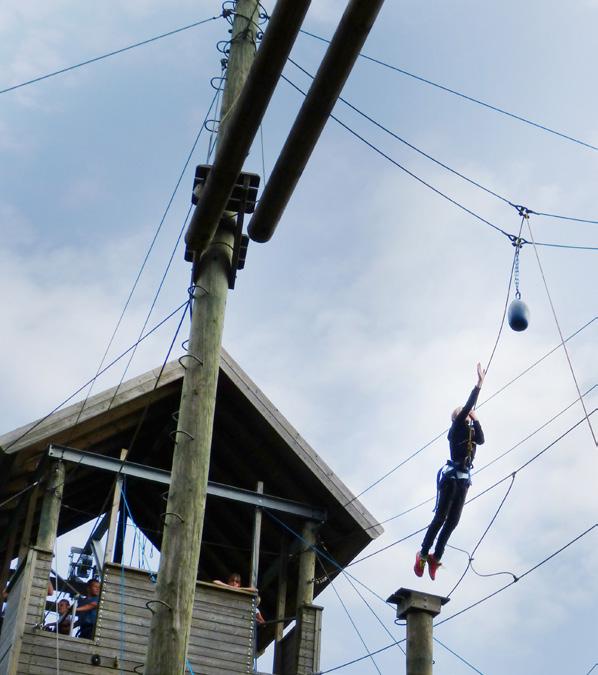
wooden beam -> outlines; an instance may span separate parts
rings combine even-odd
[[[320,524],[312,521],[307,521],[304,526],[302,533],[303,549],[300,555],[296,607],[298,608],[304,605],[308,605],[313,603],[314,594],[315,564],[316,557],[314,548],[316,544],[316,533]]]
[[[281,540],[280,554],[278,572],[278,582],[275,617],[277,621],[274,628],[274,637],[275,641],[273,667],[273,673],[280,673],[282,665],[282,651],[281,644],[284,633],[284,621],[286,609],[286,602],[288,582],[288,540],[283,533]]]
[[[20,562],[23,560],[27,553],[31,542],[31,534],[34,517],[40,490],[40,486],[36,485],[30,493],[27,502],[27,510],[22,531],[18,557]]]
[[[218,147],[215,160],[190,223],[185,239],[188,249],[194,252],[197,261],[215,234],[236,181],[241,171],[265,112],[301,26],[311,0],[278,0],[275,5],[261,44],[251,68],[243,76],[244,87],[238,89],[231,98],[225,88],[223,107],[228,115],[226,132],[220,124]],[[231,43],[228,76],[234,66],[234,43]],[[255,35],[257,25],[255,21],[250,29]]]
[[[109,518],[108,531],[104,559],[104,563],[112,562],[114,550],[114,545],[119,507],[120,506],[123,480],[122,475],[118,474],[115,480],[112,503],[109,513]],[[127,449],[122,449],[120,455],[120,461],[123,462],[127,455]]]
[[[249,236],[255,241],[264,242],[270,239],[299,180],[324,127],[349,75],[382,5],[384,0],[350,0],[347,6],[281,152],[270,175],[248,227]]]
[[[49,477],[43,500],[36,546],[38,548],[52,553],[57,533],[60,510],[65,479],[65,467],[64,462],[59,461],[50,463],[49,470]]]

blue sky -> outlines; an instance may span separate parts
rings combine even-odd
[[[465,399],[475,380],[475,362],[486,362],[497,335],[514,251],[506,237],[459,209],[381,157],[330,120],[271,243],[250,245],[247,264],[228,300],[224,346],[354,492],[360,492],[446,428],[451,410]],[[0,95],[0,281],[3,325],[1,429],[5,432],[44,414],[93,376],[214,94],[209,79],[220,74],[217,42],[227,38],[228,24],[220,19],[81,69]],[[598,25],[598,3],[591,1],[505,3],[386,3],[365,47],[366,54],[598,146],[595,36]],[[598,153],[365,60],[359,60],[342,96],[415,146],[510,200],[540,211],[597,220]],[[486,675],[514,673],[586,673],[598,660],[595,647],[596,529],[548,563],[487,602],[438,627],[435,635]],[[0,9],[0,89],[219,13],[220,2],[142,0],[96,5],[69,0],[5,1]],[[474,559],[478,572],[525,572],[596,522],[595,445],[585,422],[517,476],[510,494]],[[478,467],[499,456],[575,400],[578,394],[562,348],[479,410],[487,441],[478,455]],[[560,342],[532,245],[521,253],[521,292],[532,313],[526,333],[504,330],[480,400],[487,398]],[[334,114],[422,179],[508,232],[517,232],[520,218],[509,206],[411,151],[339,103]],[[539,247],[540,260],[563,333],[566,337],[596,316],[597,252]],[[114,357],[136,339],[187,214],[194,164],[206,162],[208,134],[204,132],[109,354]],[[351,572],[381,597],[403,585],[446,594],[462,574],[468,556],[450,548],[436,583],[415,579],[410,568],[421,539],[414,537],[351,568]],[[433,495],[435,472],[447,455],[443,438],[362,497],[367,508],[382,521]],[[584,416],[579,403],[473,480],[471,497],[515,470]],[[325,608],[322,668],[330,668],[366,653],[333,592],[320,597]],[[264,163],[268,174],[300,104],[300,94],[281,81],[263,123]],[[450,543],[471,551],[487,527],[508,487],[505,482],[468,506]],[[537,241],[598,247],[597,225],[534,216],[530,223]],[[594,321],[568,344],[572,366],[582,392],[596,384],[596,325]],[[184,301],[190,271],[180,246],[150,321],[150,326]],[[388,644],[390,636],[342,578],[337,587],[371,651]],[[442,615],[447,617],[508,583],[509,576],[482,578],[469,573]],[[139,348],[127,378],[162,363],[176,325],[172,321]],[[314,0],[304,29],[330,38],[345,2]],[[427,524],[432,513],[427,505],[388,523],[372,552]],[[326,45],[301,34],[292,57],[313,73]],[[474,671],[437,645],[437,672],[457,675]],[[404,672],[403,657],[396,648],[375,658],[381,672]],[[364,596],[394,636],[393,612],[370,592]],[[95,391],[117,383],[124,374],[120,365],[98,381]],[[262,151],[258,142],[245,167],[262,174]],[[370,660],[337,671],[363,675],[377,672]],[[305,90],[309,80],[289,64],[284,74]],[[588,411],[596,407],[596,391],[586,398]]]

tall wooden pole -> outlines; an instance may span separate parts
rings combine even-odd
[[[199,262],[199,276],[193,290],[193,313],[187,357],[182,359],[186,369],[183,383],[169,493],[166,512],[155,601],[149,605],[153,611],[144,675],[175,675],[184,673],[187,647],[190,631],[203,524],[223,326],[234,237],[229,217],[225,217]],[[226,79],[220,115],[219,139],[224,136],[231,111],[237,100],[254,57],[259,9],[258,0],[237,0]]]

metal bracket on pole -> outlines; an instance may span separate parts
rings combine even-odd
[[[229,289],[234,289],[237,270],[243,269],[249,241],[249,236],[243,234],[244,215],[253,213],[256,206],[260,175],[243,171],[238,176],[225,209],[230,214],[236,214],[235,237],[231,268],[229,278]],[[197,205],[201,191],[208,179],[212,165],[198,165],[196,169],[192,194],[192,203]],[[194,252],[187,247],[184,258],[189,262],[194,261]],[[193,278],[196,278],[197,266],[194,266]]]

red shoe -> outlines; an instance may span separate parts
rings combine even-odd
[[[419,551],[416,554],[416,558],[415,563],[413,568],[414,572],[418,577],[422,577],[424,572],[425,566],[427,560],[427,556],[422,556]]]
[[[429,575],[432,580],[435,580],[436,573],[438,569],[442,563],[435,558],[434,554],[429,554],[427,558]]]

